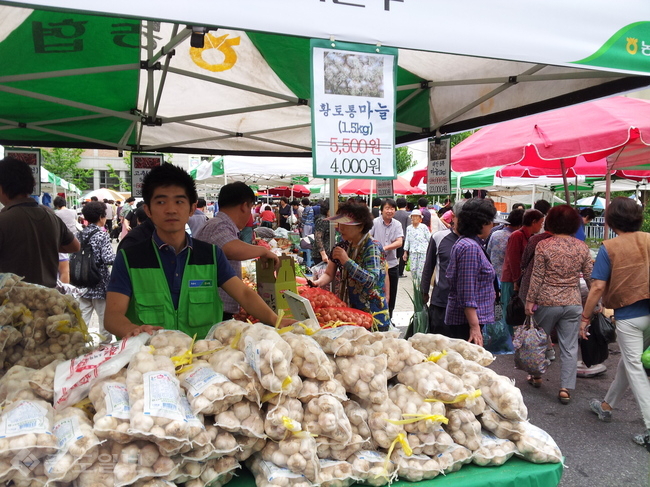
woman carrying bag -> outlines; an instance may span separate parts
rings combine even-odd
[[[555,328],[557,331],[561,362],[561,387],[558,394],[559,401],[563,404],[569,404],[571,398],[569,390],[575,388],[578,356],[578,336],[582,303],[579,284],[581,272],[589,287],[593,263],[589,249],[585,243],[572,236],[579,228],[581,219],[576,210],[567,204],[553,207],[546,216],[545,227],[554,235],[538,243],[535,254],[530,286],[526,299],[526,315],[533,315],[539,326],[549,335]],[[527,381],[535,387],[541,387],[542,377],[531,375]]]
[[[611,421],[613,409],[629,387],[632,391],[641,411],[646,430],[632,438],[634,442],[647,448],[650,452],[650,385],[641,361],[641,355],[650,344],[650,234],[639,231],[643,222],[643,210],[634,200],[617,196],[606,209],[605,221],[618,237],[605,241],[599,251],[592,276],[593,282],[581,316],[580,336],[586,340],[593,310],[602,295],[604,307],[614,309],[617,336],[621,354],[615,378],[603,400],[592,399],[589,404],[592,411],[597,414],[599,419],[606,422]]]

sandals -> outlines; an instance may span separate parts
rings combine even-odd
[[[542,384],[543,379],[541,377],[537,377],[530,375],[528,375],[527,380],[528,383],[532,386],[536,388],[540,388]]]
[[[565,388],[561,388],[559,391],[558,396],[559,401],[563,404],[566,405],[570,403],[571,399],[569,391]]]

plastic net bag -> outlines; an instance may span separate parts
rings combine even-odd
[[[516,450],[515,444],[511,441],[505,439],[501,439],[489,433],[483,432],[480,447],[473,453],[472,462],[477,465],[482,466],[498,466],[502,465],[513,456]]]

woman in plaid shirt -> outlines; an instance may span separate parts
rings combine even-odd
[[[489,236],[496,210],[490,201],[482,199],[473,199],[466,202],[458,217],[457,233],[461,236],[452,248],[446,275],[450,288],[445,320],[451,335],[482,346],[483,342],[481,326],[494,321],[494,304],[496,296],[494,284],[495,272],[486,254],[481,241]]]

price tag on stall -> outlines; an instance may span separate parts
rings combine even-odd
[[[314,177],[323,178],[394,179],[396,175],[394,138],[395,128],[395,86],[397,63],[397,49],[312,39],[311,44],[312,66],[312,139],[314,167]]]
[[[132,188],[132,196],[137,197],[142,197],[142,184],[145,176],[149,173],[151,169],[164,163],[164,158],[162,154],[134,153],[131,154]]]
[[[450,137],[446,137],[436,140],[430,140],[428,146],[429,159],[427,173],[427,194],[434,195],[448,195],[452,193],[451,182],[451,174]]]
[[[380,198],[394,198],[393,180],[377,180],[377,196]]]

